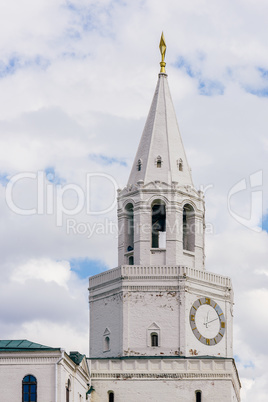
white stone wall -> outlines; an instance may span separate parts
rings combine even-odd
[[[91,346],[90,357],[114,357],[128,355],[178,355],[189,356],[193,354],[200,356],[208,355],[213,356],[232,357],[232,307],[233,303],[232,286],[229,278],[204,271],[183,267],[156,267],[122,266],[90,278],[90,334]],[[226,321],[226,327],[223,339],[215,346],[204,345],[195,337],[190,326],[189,315],[192,304],[200,297],[209,297],[217,302],[224,313]],[[154,323],[159,330],[159,347],[151,347],[148,339],[150,328]],[[110,331],[111,347],[108,352],[103,352],[103,335],[106,328]]]
[[[123,305],[122,301],[123,295],[119,289],[99,297],[90,304],[90,356],[100,356],[104,357],[117,356],[121,354],[123,347],[122,343],[123,331]],[[105,332],[107,328],[109,332],[110,344],[110,348],[107,352],[104,347],[104,343],[106,335]]]
[[[178,335],[179,325],[179,303],[178,292],[175,290],[165,290],[159,287],[159,289],[148,286],[148,289],[133,290],[125,292],[124,303],[124,349],[123,353],[126,355],[146,355],[150,356],[162,354],[169,355],[175,355],[179,354],[179,339]],[[159,336],[159,347],[151,347],[151,339],[150,335],[155,332],[154,327],[160,328],[157,332]]]
[[[92,370],[92,383],[95,390],[92,394],[92,402],[103,402],[108,401],[108,391],[113,391],[115,395],[115,402],[146,402],[150,401],[155,402],[172,402],[176,401],[191,402],[196,402],[195,397],[195,391],[200,390],[202,393],[202,400],[209,402],[238,402],[240,385],[234,363],[231,359],[223,359],[219,360],[207,359],[155,359],[135,359],[117,360],[93,360],[91,364]]]
[[[155,379],[149,380],[137,380],[133,381],[129,380],[115,381],[101,380],[103,381],[94,381],[95,392],[92,393],[92,402],[108,402],[108,390],[114,390],[115,402],[172,402],[176,401],[191,402],[196,402],[195,391],[201,389],[203,400],[207,402],[235,402],[237,400],[232,390],[232,386],[229,381],[223,380],[219,381],[203,379],[195,381],[192,379],[187,381],[179,380]]]

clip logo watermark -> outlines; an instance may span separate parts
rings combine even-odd
[[[38,171],[37,173],[27,172],[17,174],[12,177],[7,184],[6,189],[6,202],[11,211],[19,215],[29,216],[32,215],[41,215],[45,214],[49,215],[56,214],[56,226],[62,226],[64,216],[74,216],[82,212],[84,208],[88,215],[96,215],[105,214],[111,211],[116,206],[116,191],[118,187],[117,183],[112,176],[104,173],[86,173],[85,188],[83,188],[76,184],[68,184],[64,185],[60,184],[53,184],[46,179],[46,174],[42,171]],[[100,207],[94,210],[92,204],[92,181],[101,179],[108,180],[113,190],[113,196],[109,198],[108,203],[104,208]],[[27,180],[34,180],[34,184],[36,185],[36,204],[34,208],[28,208],[19,206],[15,201],[16,197],[14,194],[15,186],[24,183],[25,187],[28,183]],[[76,202],[72,208],[67,208],[64,199],[67,195],[68,192]]]
[[[76,221],[73,217],[83,212],[89,215],[103,215],[108,213],[116,207],[118,185],[115,179],[111,175],[104,173],[87,173],[85,179],[85,186],[83,187],[73,183],[69,184],[59,184],[51,182],[51,173],[47,174],[43,171],[36,172],[27,172],[19,173],[10,178],[6,186],[6,202],[8,206],[15,214],[27,216],[34,215],[55,215],[56,225],[59,227],[63,225],[64,217],[72,217],[72,219],[68,219],[66,229],[68,234],[85,234],[90,238],[94,232],[105,233],[107,232],[115,234],[116,229],[113,223],[107,224],[107,221],[103,228],[101,223],[85,223]],[[241,180],[232,187],[227,196],[227,204],[230,215],[238,222],[244,226],[254,231],[261,232],[262,229],[259,224],[261,220],[263,203],[262,198],[263,173],[261,170],[254,173],[249,176],[249,186],[245,178]],[[23,206],[21,204],[20,193],[15,191],[17,185],[21,192],[26,192],[30,183],[34,185],[34,192],[31,186],[31,200]],[[232,201],[238,195],[245,191],[244,198],[246,195],[246,191],[251,193],[247,201],[240,201],[241,211],[237,211],[233,206]],[[208,184],[205,188],[201,187],[200,194],[203,194],[214,187]],[[242,215],[245,205],[250,212],[248,219]],[[213,225],[207,223],[207,233],[213,233]],[[108,186],[110,191],[107,197],[107,190]],[[106,180],[106,183],[100,182],[100,180]],[[31,207],[28,204],[35,203]],[[95,198],[95,202],[91,202]]]
[[[249,186],[247,186],[247,182],[245,178],[241,180],[232,187],[228,194],[227,202],[229,214],[238,222],[244,226],[256,232],[262,232],[262,227],[258,225],[261,220],[263,212],[263,192],[261,188],[260,188],[263,184],[263,174],[262,170],[261,170],[254,173],[249,176]],[[250,197],[246,204],[250,212],[248,218],[246,218],[233,211],[233,209],[231,206],[231,201],[232,197],[245,190],[250,190]]]

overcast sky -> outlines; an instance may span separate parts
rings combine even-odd
[[[164,0],[121,1],[59,0],[1,0],[0,9],[0,215],[1,222],[0,323],[2,339],[24,338],[51,346],[59,346],[88,354],[88,276],[116,266],[117,256],[115,189],[126,184],[158,78],[160,55],[158,46],[163,29],[167,44],[166,62],[169,84],[184,144],[196,188],[205,190],[207,231],[206,242],[206,269],[232,277],[235,294],[234,325],[234,351],[242,385],[242,402],[266,401],[268,386],[267,364],[268,302],[268,222],[267,215],[268,87],[267,0]]]

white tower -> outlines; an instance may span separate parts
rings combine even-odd
[[[92,384],[96,390],[92,394],[93,401],[165,401],[182,400],[186,402],[214,401],[240,401],[240,384],[233,357],[232,344],[232,324],[233,294],[231,280],[227,277],[207,272],[204,266],[204,198],[201,192],[194,189],[190,170],[180,135],[168,85],[164,59],[166,47],[162,34],[160,46],[162,57],[160,74],[149,114],[126,188],[118,191],[118,207],[119,241],[118,247],[119,267],[90,278],[90,351]]]

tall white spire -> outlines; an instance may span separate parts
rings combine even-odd
[[[118,193],[118,218],[119,232],[118,245],[119,265],[127,264],[132,265],[183,265],[200,269],[204,269],[204,201],[202,193],[194,189],[190,170],[184,149],[168,85],[164,59],[166,50],[166,44],[162,34],[160,44],[161,60],[160,64],[161,68],[157,85],[150,110],[134,162],[127,186]]]
[[[129,179],[128,185],[134,185],[140,180],[144,181],[144,184],[154,181],[164,182],[170,185],[175,182],[182,186],[189,185],[193,186],[191,172],[187,160],[180,133],[172,100],[167,80],[167,75],[164,73],[160,73],[153,100],[137,152]]]

